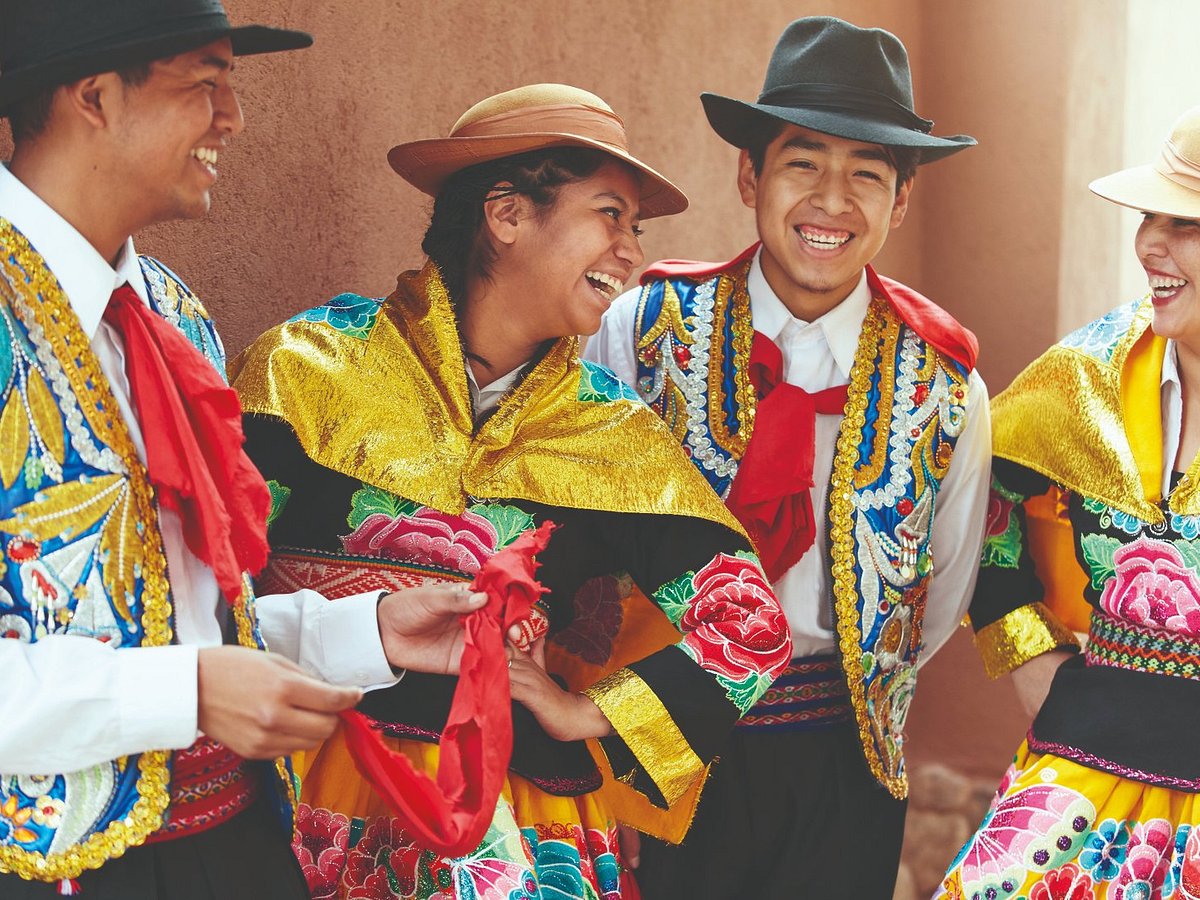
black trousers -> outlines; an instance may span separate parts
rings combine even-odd
[[[222,825],[189,837],[131,848],[121,857],[111,860],[98,870],[85,872],[77,879],[82,892],[79,900],[307,900],[310,894],[287,837],[267,803],[261,801]],[[0,899],[12,900],[60,900],[56,883],[25,881],[14,875],[0,875]]]
[[[696,898],[715,900],[820,898],[824,900],[891,900],[898,869],[907,801],[897,800],[875,782],[863,760],[855,724],[849,723],[818,731],[773,733],[738,729],[707,784],[690,831],[681,846],[674,846],[643,836],[640,867],[634,872],[645,900]]]

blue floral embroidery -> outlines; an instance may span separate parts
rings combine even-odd
[[[1193,540],[1200,536],[1200,516],[1190,515],[1181,515],[1172,513],[1170,519],[1170,528],[1186,540]]]
[[[1115,527],[1129,535],[1137,535],[1145,528],[1145,522],[1127,513],[1111,508],[1102,501],[1092,498],[1083,498],[1083,505],[1084,509],[1098,516],[1100,527],[1105,528]]]
[[[640,402],[638,396],[634,390],[616,377],[614,373],[606,367],[586,360],[581,360],[582,368],[578,395],[578,399],[583,402],[596,402],[605,403],[623,399]]]
[[[1127,854],[1127,846],[1130,839],[1130,829],[1124,821],[1118,822],[1111,818],[1104,821],[1085,837],[1084,847],[1079,857],[1080,864],[1088,869],[1094,880],[1101,881],[1110,881],[1116,877]]]
[[[1137,300],[1117,308],[1103,317],[1084,326],[1062,339],[1060,345],[1080,352],[1105,363],[1110,362],[1119,339],[1128,329],[1135,313],[1142,301]]]
[[[1168,898],[1174,895],[1179,885],[1187,840],[1193,827],[1189,824],[1179,825],[1175,838],[1171,865],[1164,879],[1162,897]]]
[[[381,307],[381,300],[362,297],[351,293],[342,293],[321,306],[299,313],[288,321],[297,322],[304,321],[328,325],[339,332],[364,341],[369,335],[374,325]]]

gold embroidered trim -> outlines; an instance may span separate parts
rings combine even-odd
[[[164,646],[172,641],[166,568],[151,486],[122,418],[114,413],[118,409],[109,384],[61,288],[40,255],[10,223],[0,217],[0,246],[11,252],[0,256],[6,278],[0,279],[0,288],[28,281],[27,294],[5,297],[28,327],[32,324],[27,317],[32,315],[63,368],[69,383],[98,439],[113,449],[126,467],[134,515],[143,528],[141,554],[143,646]],[[67,850],[49,855],[27,851],[13,845],[0,847],[0,871],[14,873],[23,878],[42,881],[69,879],[123,854],[161,826],[162,816],[168,804],[168,751],[149,751],[138,755],[138,798],[129,815]]]
[[[703,776],[706,767],[696,754],[657,695],[641,678],[628,668],[622,668],[582,692],[595,702],[656,784],[668,804],[675,804]]]
[[[994,679],[1008,673],[1042,653],[1062,648],[1079,648],[1079,642],[1071,631],[1061,624],[1051,611],[1041,602],[1035,602],[1018,608],[982,628],[975,634],[974,639],[988,676]]]
[[[894,403],[895,379],[882,379],[879,386],[880,394],[874,405],[876,416],[876,426],[874,430],[874,439],[867,464],[855,472],[855,487],[861,489],[877,482],[881,479],[888,463],[891,433],[890,425]],[[879,359],[882,365],[895,366],[897,348],[900,332],[900,321],[894,316],[886,316],[880,339],[882,343],[871,362],[873,369],[875,357]],[[873,302],[886,303],[880,298],[873,298]],[[888,423],[883,428],[880,423]],[[890,305],[885,308],[890,310]]]
[[[716,443],[730,452],[733,457],[740,460],[744,455],[752,433],[757,400],[750,378],[750,358],[754,333],[747,282],[751,261],[747,261],[736,269],[720,276],[714,298],[707,391],[708,403],[708,424]],[[737,408],[738,427],[736,433],[729,432],[724,406],[725,338],[725,322],[728,308],[732,320],[732,348],[734,355],[734,397]]]
[[[859,456],[859,444],[865,424],[869,390],[885,328],[895,317],[886,302],[875,297],[868,308],[851,371],[844,419],[839,430],[829,489],[830,548],[834,603],[842,663],[866,761],[874,777],[900,800],[907,796],[907,778],[902,774],[894,776],[887,772],[876,748],[863,680],[864,675],[858,609],[858,588],[855,577],[854,514],[855,466]]]

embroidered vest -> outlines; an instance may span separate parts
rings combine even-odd
[[[922,338],[887,299],[885,285],[873,276],[873,294],[852,367],[845,416],[839,432],[830,486],[828,515],[835,621],[842,666],[868,764],[877,780],[898,798],[908,795],[903,755],[903,727],[914,691],[925,600],[934,565],[929,546],[938,491],[964,423],[969,369]],[[652,278],[643,286],[635,319],[638,393],[664,420],[718,494],[726,497],[753,430],[756,397],[747,372],[753,329],[746,279],[753,258],[749,251],[718,272]]]
[[[0,634],[0,638],[35,642],[49,635],[65,634],[96,639],[119,649],[170,645],[174,634],[172,603],[153,492],[105,377],[58,282],[36,250],[11,224],[0,218],[0,325],[6,333],[0,343]],[[169,803],[171,751],[152,750],[70,773],[0,774],[0,870],[35,880],[70,879],[141,843],[161,826]],[[177,327],[223,373],[225,352],[202,304],[167,267],[144,256],[140,261],[154,310]],[[248,576],[240,600],[232,609],[239,644],[263,649]],[[282,799],[294,800],[290,770],[278,760]]]

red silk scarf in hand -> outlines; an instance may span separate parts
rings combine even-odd
[[[346,743],[361,775],[367,780],[421,847],[451,858],[466,855],[478,846],[491,822],[512,752],[511,697],[504,640],[509,627],[529,616],[532,605],[547,590],[535,580],[535,555],[546,547],[554,524],[546,521],[537,529],[526,533],[484,563],[471,588],[488,593],[487,605],[463,617],[465,631],[459,678],[447,722],[440,739],[440,756],[436,783],[415,768],[404,754],[388,750],[367,717],[354,710],[341,712]]]
[[[725,504],[747,530],[769,580],[775,582],[802,557],[815,541],[816,526],[810,493],[813,483],[816,414],[842,414],[847,395],[846,385],[811,393],[784,381],[782,354],[775,342],[755,331],[752,344],[749,374],[759,398],[755,413],[753,431]]]

